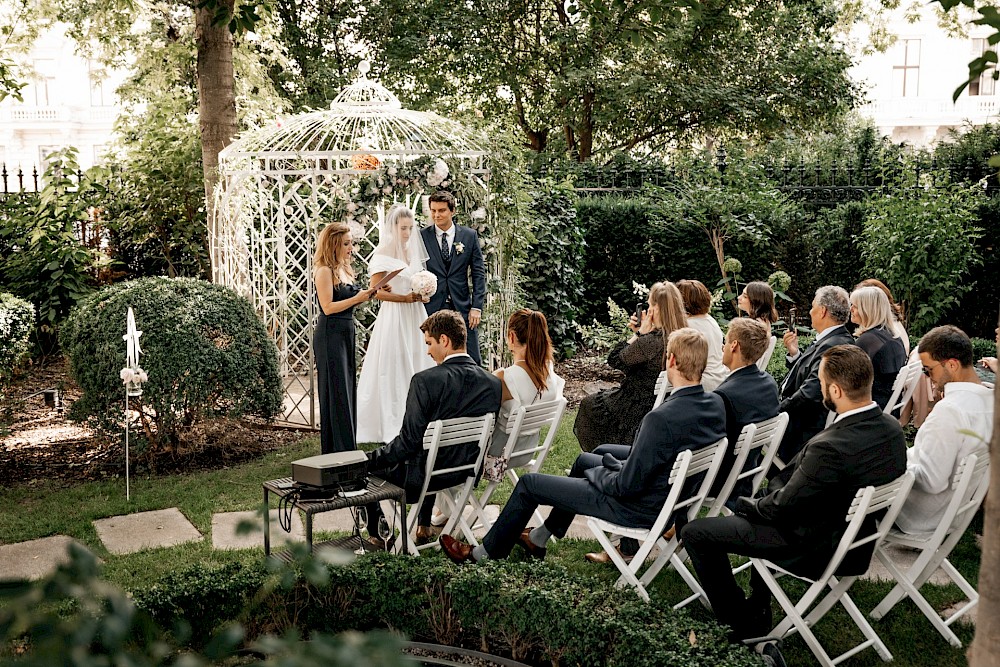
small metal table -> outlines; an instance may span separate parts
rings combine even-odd
[[[401,526],[400,534],[401,544],[400,553],[408,553],[405,490],[374,476],[369,476],[364,493],[347,497],[336,496],[328,499],[312,500],[296,500],[292,505],[293,509],[304,511],[306,518],[306,538],[311,554],[319,547],[331,547],[353,551],[361,547],[362,539],[357,530],[353,536],[313,544],[313,515],[325,512],[359,506],[383,500],[391,500],[400,506]],[[270,494],[274,494],[280,499],[290,494],[294,489],[289,485],[294,481],[289,477],[263,482],[264,505],[269,509]],[[264,547],[266,556],[270,556],[270,520],[264,522]],[[288,561],[291,555],[286,551],[274,555]],[[377,550],[376,546],[366,543],[366,548]]]

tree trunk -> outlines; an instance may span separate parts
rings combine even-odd
[[[195,36],[197,48],[197,70],[199,101],[199,115],[210,252],[212,267],[212,280],[217,279],[222,259],[219,245],[220,233],[219,224],[214,212],[214,192],[218,177],[218,153],[231,142],[237,131],[234,83],[233,42],[227,23],[213,25],[214,10],[202,8],[195,11]],[[231,17],[235,0],[218,0],[217,6],[226,8]]]
[[[593,152],[594,127],[593,118],[595,98],[595,93],[589,90],[583,97],[583,101],[581,119],[579,130],[579,150],[578,161],[585,162],[591,159]]]
[[[981,595],[976,611],[976,632],[968,653],[970,667],[995,667],[1000,665],[1000,390],[994,392],[994,415],[991,445],[990,486],[985,501],[985,514],[981,563],[977,589]]]

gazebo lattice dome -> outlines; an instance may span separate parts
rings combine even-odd
[[[377,243],[379,222],[393,203],[402,202],[414,209],[420,222],[424,222],[427,195],[442,186],[457,196],[463,224],[468,224],[470,212],[487,245],[490,239],[482,233],[489,216],[486,138],[459,123],[436,114],[403,109],[397,97],[376,81],[368,79],[363,65],[359,78],[336,97],[328,110],[317,110],[281,119],[267,126],[245,132],[219,154],[220,175],[211,243],[215,281],[233,288],[250,299],[277,345],[281,371],[285,380],[284,421],[318,426],[312,341],[318,310],[313,279],[313,258],[317,233],[327,223],[341,219],[353,225],[358,251],[359,284],[368,284],[367,264]],[[376,314],[377,304],[355,309],[358,328],[359,362]],[[500,276],[499,252],[487,252],[487,280]],[[484,358],[498,351],[502,341],[492,341],[488,334],[483,336]]]

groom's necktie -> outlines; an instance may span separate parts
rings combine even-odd
[[[446,233],[442,233],[441,236],[441,246],[440,246],[442,257],[445,263],[450,262],[450,251],[448,243],[448,238]]]

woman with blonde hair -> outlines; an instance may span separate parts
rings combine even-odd
[[[320,232],[313,262],[314,277],[320,309],[319,317],[314,334],[313,345],[317,368],[317,379],[320,408],[321,451],[325,454],[356,449],[356,377],[354,307],[372,298],[375,294],[374,290],[361,291],[354,283],[355,274],[350,262],[355,248],[351,229],[345,223],[336,222],[328,225]]]
[[[655,385],[661,371],[665,369],[667,340],[672,331],[688,326],[680,291],[672,282],[656,282],[650,289],[647,307],[640,320],[633,315],[628,326],[635,332],[629,340],[616,346],[609,355],[608,365],[626,373],[619,388],[600,391],[583,399],[574,426],[574,431],[584,451],[591,451],[599,445],[609,443],[631,445],[641,420],[653,406]]]
[[[893,316],[892,324],[890,328],[901,341],[908,356],[910,353],[910,346],[909,337],[902,323],[902,310],[899,305],[895,302],[892,294],[888,287],[880,280],[872,278],[863,280],[855,286],[855,290],[865,287],[875,287],[882,291],[888,299]]]
[[[874,369],[874,380],[872,390],[872,397],[881,409],[885,408],[891,396],[893,384],[898,373],[907,360],[906,352],[902,342],[892,329],[892,325],[895,319],[890,302],[883,291],[873,285],[854,290],[850,296],[850,313],[851,321],[858,325],[854,335],[858,338],[856,344],[870,356]]]

